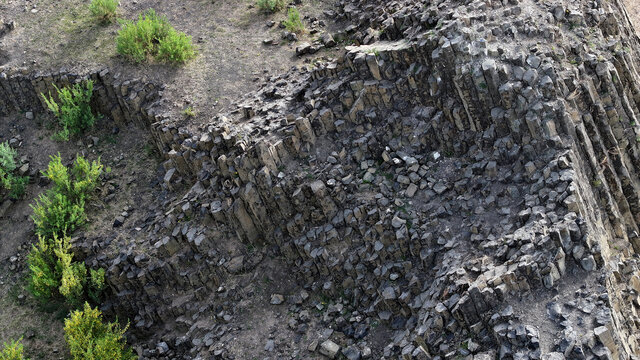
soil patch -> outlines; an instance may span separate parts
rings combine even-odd
[[[260,80],[285,72],[293,66],[303,64],[302,60],[295,56],[295,47],[300,43],[281,40],[282,29],[277,24],[287,16],[285,11],[274,14],[265,14],[256,7],[254,0],[190,0],[179,4],[158,0],[141,0],[133,2],[120,2],[119,19],[135,20],[145,10],[153,8],[161,15],[165,15],[175,28],[191,36],[198,49],[198,57],[187,64],[179,67],[160,64],[132,64],[117,55],[115,40],[120,25],[116,23],[103,27],[91,19],[86,0],[39,0],[27,2],[23,0],[0,0],[0,11],[5,19],[16,21],[17,27],[3,38],[3,48],[12,58],[4,60],[7,66],[28,66],[43,71],[57,71],[62,68],[81,73],[106,67],[126,78],[140,78],[167,84],[165,108],[176,116],[190,106],[198,113],[195,119],[188,119],[191,125],[207,123],[218,111],[231,109],[238,98],[257,88]],[[323,31],[331,31],[337,28],[332,19],[325,16],[322,11],[332,8],[331,2],[311,1],[299,7],[309,33],[299,36],[300,41],[308,41],[318,38]],[[279,40],[280,45],[263,45],[265,39]],[[322,51],[314,56],[325,56],[333,52]],[[310,18],[318,18],[313,31]],[[0,52],[0,66],[4,58]]]

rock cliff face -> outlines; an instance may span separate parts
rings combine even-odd
[[[99,105],[120,122],[137,119],[150,130],[166,159],[164,187],[179,192],[178,177],[191,188],[151,216],[129,244],[114,251],[104,239],[80,239],[76,245],[89,264],[106,267],[111,293],[106,309],[131,318],[143,358],[230,358],[231,337],[240,318],[236,305],[245,295],[235,282],[268,258],[278,258],[301,287],[287,296],[295,321],[304,323],[310,308],[320,309],[321,323],[345,335],[338,341],[327,340],[317,350],[330,358],[339,350],[346,358],[467,359],[548,359],[633,358],[640,355],[637,309],[640,305],[639,250],[640,93],[638,67],[640,44],[620,0],[580,1],[486,0],[482,1],[342,0],[336,14],[355,24],[349,30],[360,46],[350,46],[344,58],[272,78],[261,90],[244,98],[235,112],[218,116],[205,127],[191,130],[153,111],[160,87],[114,80],[107,71],[91,76],[101,81]],[[33,109],[42,82],[65,81],[66,76],[0,75],[0,112]],[[322,297],[349,310],[349,314],[324,309],[306,298]],[[312,358],[304,341],[295,355]],[[375,323],[388,330],[374,339]]]

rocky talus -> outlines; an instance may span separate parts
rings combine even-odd
[[[239,309],[251,294],[239,278],[257,281],[259,264],[276,259],[298,286],[289,293],[275,296],[261,306],[288,306],[290,332],[302,335],[296,348],[278,358],[471,359],[626,359],[640,357],[638,309],[640,305],[639,239],[640,111],[639,41],[620,1],[446,0],[341,0],[335,15],[352,23],[347,32],[356,42],[342,58],[268,79],[259,91],[247,95],[233,112],[219,115],[203,126],[184,126],[157,110],[162,87],[135,81],[123,81],[106,70],[90,76],[98,82],[98,106],[117,121],[136,122],[149,129],[165,158],[163,190],[172,195],[134,228],[126,242],[114,244],[112,239],[76,239],[76,249],[91,266],[106,268],[110,294],[104,310],[132,319],[132,335],[142,359],[249,359],[229,350],[246,321]],[[34,95],[50,82],[62,83],[80,78],[69,74],[44,75],[16,72],[0,75],[0,113],[44,109]],[[332,329],[319,339],[305,336],[316,326]],[[267,335],[255,345],[263,348]]]

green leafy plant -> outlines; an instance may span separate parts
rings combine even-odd
[[[47,240],[40,236],[37,246],[34,245],[26,260],[30,271],[28,289],[39,301],[44,302],[54,299],[64,299],[70,307],[76,308],[82,304],[86,298],[98,302],[104,287],[104,269],[95,270],[90,269],[88,278],[86,266],[81,262],[73,262],[70,239],[69,236],[57,237]]]
[[[149,56],[157,60],[172,63],[184,63],[196,56],[196,52],[190,36],[178,31],[173,28],[164,16],[158,16],[153,9],[149,9],[143,14],[139,15],[137,22],[127,21],[123,21],[121,30],[119,32],[116,40],[118,53],[138,63],[145,61]]]
[[[118,0],[92,0],[89,8],[92,15],[95,18],[100,22],[104,24],[112,23],[116,18],[117,9],[118,5]]]
[[[53,136],[59,140],[68,141],[70,137],[81,134],[94,125],[96,118],[93,114],[90,103],[93,93],[93,81],[89,80],[83,85],[78,83],[70,87],[59,88],[55,85],[53,85],[56,90],[59,104],[50,93],[48,97],[43,94],[41,94],[48,108],[57,118],[62,129]]]
[[[9,197],[13,199],[19,199],[24,197],[26,189],[26,187],[30,180],[30,176],[11,176],[11,184],[9,190]]]
[[[375,48],[373,48],[366,50],[367,55],[368,54],[372,54],[376,56],[377,57],[381,56],[380,55],[379,50]]]
[[[74,200],[83,200],[93,192],[98,184],[98,179],[104,168],[99,159],[96,161],[90,162],[81,156],[77,156],[71,169],[63,165],[59,154],[50,157],[51,161],[49,162],[47,170],[43,172],[43,175],[50,179],[54,183],[53,191],[57,193],[61,193]]]
[[[103,166],[99,160],[91,162],[78,155],[71,168],[64,166],[59,154],[51,157],[47,170],[42,173],[54,184],[46,194],[41,195],[32,206],[35,231],[39,238],[38,245],[33,247],[28,257],[28,265],[31,273],[29,289],[36,298],[45,301],[52,298],[63,298],[72,307],[79,306],[87,297],[97,302],[104,287],[104,270],[91,270],[87,279],[87,269],[83,263],[74,262],[68,235],[86,222],[85,200],[89,199],[98,185],[98,179],[103,170]]]
[[[0,144],[0,169],[7,172],[11,172],[15,170],[17,165],[16,164],[17,151],[10,146],[7,141]]]
[[[189,106],[183,112],[185,116],[190,117],[195,117],[197,114],[193,107]]]
[[[63,236],[74,231],[86,221],[86,217],[84,209],[85,201],[97,187],[99,177],[103,170],[103,166],[99,160],[91,162],[78,155],[71,169],[63,165],[59,154],[51,157],[47,170],[42,174],[52,181],[53,187],[45,194],[41,194],[36,201],[35,205],[31,206],[34,212],[32,218],[35,224],[37,234],[46,238],[51,238],[55,236]]]
[[[32,247],[32,251],[28,254],[27,263],[30,270],[30,275],[28,289],[36,299],[43,301],[53,298],[57,293],[60,283],[60,270],[57,263],[54,250],[54,245],[46,241],[43,237],[39,237],[38,245]],[[57,241],[56,237],[53,242]]]
[[[89,298],[96,303],[100,303],[100,298],[104,289],[105,285],[105,270],[101,268],[97,270],[90,269],[89,285],[88,292]]]
[[[288,11],[287,19],[283,20],[283,24],[288,31],[294,33],[301,33],[305,32],[305,27],[301,19],[299,12],[296,8],[292,7]]]
[[[257,0],[256,4],[260,10],[270,13],[278,12],[284,8],[286,4],[285,0]]]
[[[116,323],[104,322],[102,318],[102,314],[97,308],[93,309],[88,303],[85,303],[83,310],[78,310],[71,313],[69,318],[65,320],[65,339],[68,343],[72,359],[75,360],[101,360],[105,359],[116,360],[133,360],[138,358],[127,345],[123,335],[128,327],[128,325],[122,328]]]
[[[193,46],[191,37],[170,27],[167,37],[158,43],[157,59],[165,62],[178,64],[179,63],[184,63],[195,57],[196,54]]]
[[[84,207],[86,201],[97,186],[97,182],[103,168],[99,160],[90,162],[79,155],[70,169],[63,165],[59,154],[51,157],[47,170],[42,174],[52,181],[53,186],[45,195],[41,195],[32,206],[34,212],[32,216],[39,240],[28,255],[27,262],[30,270],[29,289],[36,299],[45,302],[51,299],[64,299],[70,307],[75,308],[88,298],[97,302],[104,287],[104,269],[90,270],[88,278],[86,266],[81,262],[73,262],[70,239],[67,235],[86,222]]]
[[[24,196],[26,186],[29,181],[29,176],[17,176],[13,173],[17,167],[16,159],[17,155],[17,151],[10,146],[7,142],[4,142],[0,144],[0,184],[4,189],[9,191],[8,196],[14,199],[18,199]]]
[[[85,223],[86,219],[86,215],[84,209],[84,201],[74,202],[65,195],[61,193],[50,192],[46,195],[40,195],[36,201],[35,205],[31,205],[33,212],[32,219],[35,225],[35,232],[40,236],[47,237],[60,236],[67,233],[71,233]]]
[[[60,287],[58,288],[59,292],[71,306],[75,307],[81,304],[84,297],[85,284],[87,280],[86,276],[87,270],[83,262],[73,262],[73,256],[70,251],[72,249],[68,238],[65,238],[55,250],[55,254],[57,258],[57,264],[61,271]]]
[[[23,354],[23,346],[20,342],[22,339],[19,340],[10,342],[11,343],[4,343],[2,351],[0,353],[0,360],[26,360]]]

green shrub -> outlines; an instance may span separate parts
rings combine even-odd
[[[84,200],[95,190],[98,185],[98,179],[104,168],[99,159],[96,161],[90,162],[81,156],[77,156],[71,169],[63,165],[60,155],[51,155],[47,170],[42,173],[55,184],[51,190],[56,193],[60,193],[75,201]]]
[[[20,198],[24,196],[25,188],[29,181],[28,175],[23,177],[14,175],[13,173],[17,167],[16,161],[17,151],[10,146],[7,142],[0,143],[0,186],[9,192],[9,197],[16,199]]]
[[[115,20],[118,3],[118,0],[92,0],[89,8],[93,17],[95,18],[100,22],[106,24],[111,23]]]
[[[88,80],[84,86],[81,84],[76,84],[71,87],[65,87],[61,89],[53,85],[56,90],[60,103],[56,102],[53,96],[49,93],[49,97],[41,94],[50,111],[58,118],[59,125],[63,128],[53,136],[59,140],[69,141],[69,137],[81,134],[94,125],[96,119],[92,112],[90,103],[93,93],[93,80]]]
[[[116,40],[118,53],[138,63],[145,61],[149,57],[157,59],[155,60],[173,63],[183,63],[195,57],[196,53],[190,36],[176,30],[170,25],[166,17],[157,15],[153,9],[149,9],[144,14],[140,15],[137,22],[127,21],[123,21],[121,30],[119,32]]]
[[[305,27],[301,19],[299,12],[296,8],[291,7],[288,11],[287,19],[283,20],[283,24],[288,31],[294,33],[302,33],[305,31]]]
[[[23,197],[25,193],[26,187],[30,180],[30,176],[11,176],[9,191],[9,197],[15,199],[19,199]]]
[[[100,303],[100,298],[105,286],[105,270],[101,268],[97,270],[90,269],[90,276],[89,280],[90,282],[88,292],[89,298],[96,303]]]
[[[71,247],[68,238],[64,238],[63,242],[54,250],[57,258],[57,265],[61,271],[61,275],[59,292],[71,306],[75,307],[80,305],[84,298],[84,294],[87,270],[83,262],[73,262],[73,256],[70,251]]]
[[[84,208],[85,200],[89,198],[98,185],[98,179],[103,170],[100,160],[90,162],[81,156],[77,156],[72,168],[68,168],[62,164],[60,154],[52,156],[47,168],[42,174],[53,182],[52,188],[45,194],[41,194],[32,207],[35,231],[39,238],[38,246],[34,246],[28,257],[28,263],[31,274],[29,289],[35,297],[43,301],[53,298],[64,298],[71,307],[79,306],[87,297],[97,302],[104,287],[104,270],[91,270],[87,280],[87,269],[83,263],[74,262],[68,235],[86,222],[86,217]]]
[[[4,343],[2,351],[0,353],[0,360],[26,360],[23,354],[23,346],[20,342],[20,340],[16,340],[18,341],[13,341],[9,343]]]
[[[159,40],[166,37],[170,26],[166,18],[157,16],[154,10],[150,9],[143,14],[145,15],[140,15],[136,23],[129,21],[123,21],[121,30],[119,32],[116,40],[118,53],[127,57],[136,62],[141,62],[145,61],[148,55],[154,56],[157,51],[157,44]]]
[[[63,237],[54,237],[48,240],[40,236],[37,246],[33,246],[32,251],[28,254],[27,262],[31,275],[29,279],[28,290],[33,294],[35,298],[43,302],[53,299],[64,299],[70,307],[75,308],[82,304],[86,298],[98,302],[101,293],[104,288],[104,269],[95,270],[91,269],[88,278],[86,266],[81,262],[73,262],[70,239],[67,235]]]
[[[7,141],[0,144],[0,171],[4,171],[9,173],[15,170],[17,166],[16,163],[17,151],[10,146]]]
[[[121,328],[117,323],[103,322],[101,313],[98,309],[94,309],[86,302],[83,309],[72,312],[69,318],[65,320],[65,339],[68,343],[71,355],[73,360],[133,360],[138,358],[126,344],[126,342],[123,336],[128,326]]]
[[[32,251],[28,254],[27,261],[28,267],[30,271],[30,275],[28,289],[34,296],[37,300],[45,301],[55,297],[60,285],[61,271],[58,267],[57,261],[54,250],[55,245],[48,242],[42,237],[39,237],[38,245],[32,247]]]
[[[54,236],[63,236],[64,234],[71,233],[85,223],[86,219],[84,208],[84,201],[82,200],[75,202],[62,193],[49,192],[45,195],[41,194],[36,201],[35,205],[31,205],[33,211],[32,220],[34,221],[36,234],[43,237],[50,238]]]
[[[162,61],[172,63],[184,63],[195,57],[195,51],[193,47],[191,37],[183,33],[171,28],[166,38],[159,42],[157,58]]]
[[[285,6],[286,4],[285,0],[257,0],[257,5],[259,9],[265,12],[272,13],[282,10]]]
[[[63,165],[59,154],[51,157],[47,170],[42,173],[53,182],[53,187],[45,194],[41,194],[36,201],[35,205],[31,206],[34,212],[32,216],[36,230],[36,234],[46,238],[50,238],[72,233],[86,221],[86,217],[84,209],[85,201],[98,185],[98,179],[103,170],[103,166],[99,160],[90,162],[81,156],[77,156],[72,168],[70,169]]]

